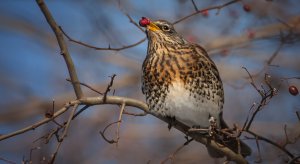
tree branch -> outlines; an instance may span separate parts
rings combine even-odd
[[[60,27],[59,27],[62,32],[66,37],[70,41],[86,47],[91,48],[97,50],[104,50],[119,51],[126,49],[131,48],[140,44],[144,42],[147,38],[145,37],[139,41],[135,43],[128,45],[116,48],[114,48],[110,47],[110,44],[107,48],[92,46],[94,45],[90,45],[86,43],[76,40],[72,38]]]
[[[211,7],[207,7],[207,8],[201,10],[197,10],[197,8],[196,8],[194,3],[193,2],[194,7],[196,10],[196,11],[186,16],[183,16],[185,17],[179,19],[174,22],[173,21],[173,25],[185,20],[191,17],[201,13],[205,11],[218,9],[219,10],[220,10],[226,6],[228,6],[235,3],[241,1],[239,0],[233,0],[231,1],[221,5]]]
[[[35,130],[35,128],[36,128],[47,123],[51,121],[62,114],[68,110],[68,108],[76,104],[78,104],[81,102],[77,100],[74,101],[72,101],[64,105],[60,110],[56,111],[53,115],[53,117],[49,118],[45,118],[31,125],[24,128],[11,133],[6,135],[0,135],[0,141],[17,135],[24,133],[31,130]]]
[[[291,37],[299,38],[299,34],[300,26],[299,27],[300,21],[300,16],[296,16],[292,18],[288,20],[287,20],[286,24],[293,27],[292,29],[285,25],[281,23],[276,23],[269,25],[264,26],[253,29],[252,30],[255,36],[249,37],[249,34],[245,33],[235,36],[224,36],[220,39],[216,39],[203,45],[209,53],[211,55],[217,52],[220,52],[217,50],[221,50],[231,48],[236,48],[244,46],[248,42],[262,39],[266,39],[268,38],[270,39],[275,37],[273,36],[278,36],[278,34],[281,40],[283,36],[280,36],[280,31],[282,32],[286,32],[290,33],[290,30],[292,30],[291,34],[294,34],[291,36],[286,36],[293,38]]]
[[[0,141],[26,132],[34,129],[44,124],[45,124],[55,118],[67,111],[67,110],[70,106],[79,105],[86,105],[90,106],[104,104],[114,104],[121,105],[125,103],[127,107],[128,106],[139,108],[145,112],[150,114],[169,124],[169,123],[173,122],[172,126],[186,135],[189,129],[189,127],[177,121],[174,124],[174,120],[171,120],[167,118],[159,116],[151,112],[148,107],[146,103],[130,98],[114,96],[107,96],[105,102],[102,95],[98,97],[89,97],[78,100],[71,101],[68,103],[63,107],[61,109],[54,113],[52,118],[45,118],[42,120],[30,126],[24,128],[12,133],[5,135],[0,136]],[[247,161],[240,155],[231,150],[225,146],[221,145],[221,144],[216,142],[213,140],[209,139],[201,134],[197,133],[190,133],[188,135],[194,139],[194,140],[219,151],[226,155],[229,159],[238,163],[247,163]]]
[[[45,17],[47,21],[54,33],[58,42],[61,51],[61,55],[63,56],[67,66],[72,83],[77,99],[79,99],[83,97],[83,92],[82,92],[80,84],[76,83],[79,81],[76,72],[75,67],[73,63],[72,59],[69,53],[68,49],[64,40],[63,35],[57,24],[53,18],[48,8],[44,2],[43,0],[36,0],[37,3]]]

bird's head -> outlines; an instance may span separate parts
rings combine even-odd
[[[169,44],[183,44],[187,42],[176,32],[174,27],[173,24],[167,21],[163,20],[159,20],[153,21],[147,18],[143,17],[142,18],[139,23],[140,23],[141,26],[146,28],[147,36],[150,42],[151,41],[155,41],[160,43]]]

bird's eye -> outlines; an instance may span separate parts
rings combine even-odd
[[[170,29],[168,26],[164,25],[163,27],[162,25],[162,29],[165,31],[169,31]]]

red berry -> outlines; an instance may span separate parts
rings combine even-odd
[[[249,12],[251,11],[251,7],[247,4],[246,3],[243,7],[244,11]]]
[[[291,95],[295,96],[299,94],[297,87],[293,86],[289,86],[289,91]]]
[[[247,30],[247,35],[249,39],[253,39],[255,36],[255,32],[254,31],[250,29],[251,30]]]
[[[188,36],[187,39],[189,42],[196,42],[197,38],[193,35],[192,34]]]
[[[226,56],[229,54],[229,50],[228,49],[225,49],[221,50],[221,56],[225,57]]]
[[[139,25],[143,27],[145,27],[150,24],[150,20],[148,18],[144,17],[142,17],[139,22]]]
[[[209,13],[208,10],[205,10],[201,12],[202,15],[206,17],[210,14]]]

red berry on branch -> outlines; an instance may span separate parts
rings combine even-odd
[[[248,30],[247,31],[247,35],[249,39],[253,39],[255,36],[255,31],[254,31],[250,29]]]
[[[229,50],[228,49],[224,49],[222,50],[221,51],[221,56],[226,57],[224,56],[228,56],[229,52]]]
[[[144,17],[142,17],[139,22],[139,25],[143,27],[145,27],[150,24],[150,20],[148,18]]]
[[[289,86],[289,91],[291,95],[295,96],[299,94],[297,87],[293,86]]]
[[[249,12],[251,11],[251,9],[250,5],[246,4],[244,5],[243,6],[244,11]]]
[[[202,15],[206,17],[208,17],[209,13],[208,10],[205,10],[201,12]]]

